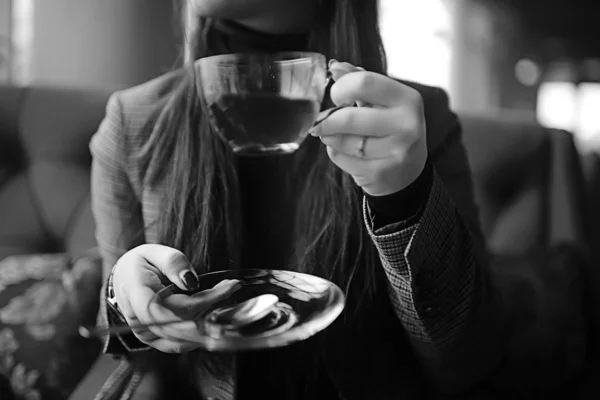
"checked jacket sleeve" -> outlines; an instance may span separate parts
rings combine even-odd
[[[365,199],[363,208],[365,223],[378,252],[389,283],[389,296],[396,314],[401,321],[424,370],[434,385],[444,391],[456,392],[466,390],[486,378],[499,367],[501,356],[501,319],[495,308],[495,295],[490,287],[487,259],[473,194],[471,174],[461,136],[461,129],[457,118],[449,109],[446,95],[437,88],[431,98],[425,97],[428,140],[430,159],[433,165],[433,175],[428,198],[421,211],[421,217],[409,224],[405,221],[381,227],[373,226],[373,215],[369,202]]]

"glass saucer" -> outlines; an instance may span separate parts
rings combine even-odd
[[[213,287],[223,280],[240,280],[240,288],[227,299],[219,302],[198,315],[185,317],[196,322],[198,336],[194,340],[202,348],[208,351],[237,351],[276,348],[307,339],[328,327],[343,311],[346,297],[338,286],[329,281],[312,275],[290,271],[274,270],[246,269],[248,270],[226,270],[199,275],[199,290],[191,292],[184,292],[173,284],[165,287],[157,295],[163,299],[171,295],[186,294],[192,296],[196,293]]]

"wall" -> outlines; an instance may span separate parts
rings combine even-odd
[[[8,80],[10,75],[10,65],[9,61],[10,51],[10,30],[11,26],[10,22],[11,8],[8,0],[0,0],[0,82]]]
[[[484,112],[498,108],[499,102],[494,73],[494,46],[494,19],[488,8],[472,0],[456,0],[447,4],[452,7],[454,29],[453,30],[451,78],[451,88],[452,100],[454,108],[459,111]]]
[[[535,92],[519,83],[515,77],[515,66],[518,60],[530,54],[525,50],[527,37],[517,15],[501,2],[486,0],[445,0],[453,6],[455,34],[453,45],[452,84],[451,90],[454,105],[457,110],[475,112],[518,111],[532,117],[535,104]],[[523,93],[527,93],[528,97],[523,97]]]
[[[33,35],[31,51],[32,64],[30,74],[30,81],[34,83],[46,83],[67,86],[129,86],[137,84],[159,75],[171,67],[175,61],[178,48],[174,32],[177,28],[173,17],[172,2],[163,0],[35,0],[33,8]]]

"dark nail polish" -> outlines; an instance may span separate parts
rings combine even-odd
[[[181,277],[185,286],[187,287],[187,289],[191,291],[196,290],[199,288],[199,283],[195,275],[189,270],[188,270],[183,273]]]

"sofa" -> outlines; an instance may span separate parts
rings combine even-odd
[[[500,115],[461,115],[463,138],[472,170],[476,198],[480,208],[481,222],[491,257],[492,283],[500,294],[501,310],[512,316],[507,325],[510,339],[507,344],[505,365],[507,373],[493,383],[494,393],[501,398],[512,398],[517,389],[521,398],[544,398],[563,395],[568,398],[588,398],[586,380],[598,375],[598,369],[589,368],[599,354],[590,351],[595,344],[592,333],[593,314],[598,309],[590,299],[597,287],[590,278],[596,274],[590,259],[591,222],[582,164],[571,133],[542,127],[535,121],[516,112],[507,112]]]
[[[96,293],[100,290],[100,260],[95,248],[94,229],[89,200],[90,157],[88,143],[103,117],[107,99],[114,88],[89,90],[48,87],[0,87],[0,373],[6,386],[11,386],[18,399],[92,399],[108,376],[120,363],[108,356],[100,356],[99,342],[80,338],[77,334],[77,325],[93,323],[98,305]],[[577,247],[586,245],[585,199],[579,186],[580,172],[577,153],[569,133],[545,129],[531,121],[509,116],[465,115],[461,116],[468,155],[471,163],[483,227],[491,253],[501,256],[494,266],[501,283],[507,285],[517,280],[533,306],[526,311],[541,313],[543,318],[551,319],[554,312],[566,318],[564,324],[571,326],[559,343],[561,354],[573,353],[562,370],[565,382],[578,377],[585,351],[584,325],[581,305],[583,288],[580,265],[544,267],[544,261],[534,267],[548,270],[546,283],[555,285],[557,293],[572,308],[554,309],[536,309],[547,300],[522,271],[531,271],[530,259],[548,259],[547,249],[561,245]],[[521,336],[513,351],[518,353],[541,330],[549,326],[539,323]],[[522,294],[512,292],[505,301],[512,302]],[[572,279],[571,285],[562,283],[564,275]]]
[[[572,134],[563,130],[547,129],[528,117],[516,112],[508,112],[501,114],[464,114],[460,116],[463,129],[463,139],[472,170],[476,198],[480,206],[481,222],[491,253],[517,254],[566,242],[584,244],[589,242],[591,231],[583,170]]]
[[[16,399],[39,399],[50,400],[67,398],[96,361],[100,350],[100,342],[81,338],[77,333],[78,324],[94,324],[98,302],[96,294],[100,291],[101,273],[99,255],[95,252],[94,227],[90,209],[89,189],[90,157],[88,143],[104,115],[104,109],[111,90],[88,90],[47,87],[32,87],[26,88],[3,86],[0,90],[0,375],[9,380]]]

